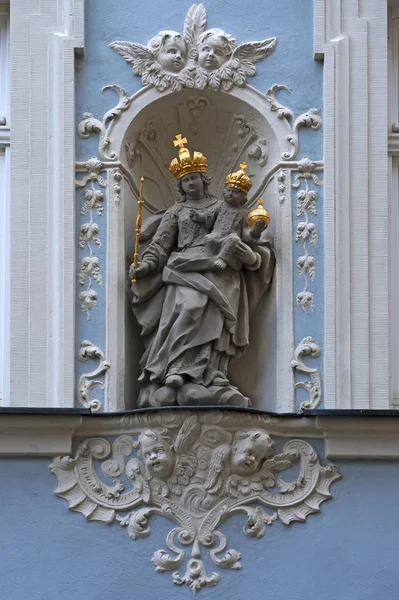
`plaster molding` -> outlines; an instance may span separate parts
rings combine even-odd
[[[266,99],[269,103],[271,111],[277,113],[278,118],[285,121],[289,129],[287,140],[292,147],[291,151],[283,153],[281,157],[284,160],[291,160],[296,158],[299,148],[299,130],[304,127],[308,127],[314,130],[320,129],[322,125],[322,120],[319,114],[319,110],[315,108],[310,109],[296,117],[293,111],[279,103],[275,98],[275,94],[279,91],[283,90],[291,92],[291,89],[284,85],[279,85],[275,84],[266,92]]]
[[[309,254],[308,247],[309,241],[313,246],[317,245],[318,239],[318,231],[315,223],[309,221],[309,214],[315,216],[317,212],[318,193],[317,189],[311,189],[309,185],[311,180],[315,186],[321,186],[321,181],[316,172],[316,164],[305,157],[298,162],[298,172],[295,177],[292,187],[298,190],[296,194],[297,199],[296,216],[305,219],[297,223],[296,230],[296,242],[302,244],[303,250],[303,254],[297,258],[297,264],[298,272],[304,279],[303,289],[296,294],[296,300],[306,314],[309,308],[312,312],[315,309],[313,292],[309,288],[309,280],[314,281],[316,277],[316,258]],[[304,186],[300,187],[302,182],[304,182]]]
[[[78,415],[71,416],[21,415],[0,414],[0,456],[24,456],[28,457],[39,456],[52,456],[59,453],[71,454],[74,433],[82,422],[82,417]]]
[[[74,242],[75,236],[74,191],[74,152],[75,94],[74,53],[83,49],[83,0],[74,0],[69,3],[59,0],[49,3],[27,0],[13,0],[11,26],[11,117],[12,127],[10,236],[12,240],[10,251],[10,406],[24,406],[72,407],[74,402],[75,260]],[[29,273],[29,277],[21,277],[21,273]]]
[[[90,321],[90,310],[97,305],[98,297],[98,289],[102,284],[102,280],[100,259],[95,253],[95,247],[100,248],[102,244],[100,238],[100,225],[94,221],[95,215],[100,218],[104,209],[104,201],[105,193],[102,188],[106,188],[107,184],[105,179],[100,175],[104,164],[94,156],[86,162],[84,166],[87,171],[82,178],[75,180],[75,187],[84,191],[82,199],[81,215],[86,217],[86,221],[80,225],[80,229],[78,246],[88,251],[88,255],[82,257],[80,271],[78,277],[79,285],[84,288],[79,294],[80,309],[86,313],[86,318]]]
[[[248,537],[263,537],[267,526],[279,519],[285,526],[296,521],[304,522],[309,514],[320,511],[320,504],[331,496],[329,489],[332,482],[341,477],[335,465],[322,466],[314,447],[302,440],[289,440],[280,453],[275,453],[275,445],[265,427],[247,428],[237,416],[229,428],[219,426],[222,416],[215,413],[195,413],[190,416],[174,413],[161,428],[142,426],[137,428],[134,435],[124,434],[111,441],[97,437],[86,439],[80,444],[74,457],[56,457],[50,467],[58,480],[57,494],[68,501],[70,510],[82,513],[88,520],[97,520],[108,524],[116,522],[125,527],[131,540],[150,536],[149,518],[156,513],[162,515],[176,523],[166,538],[167,549],[156,550],[151,561],[157,572],[173,571],[172,580],[177,585],[186,584],[195,594],[203,587],[216,585],[221,577],[218,572],[207,575],[202,555],[207,550],[213,563],[219,569],[241,569],[241,552],[228,547],[227,538],[217,527],[234,513],[244,513],[246,520],[243,530]],[[295,467],[295,475],[289,473],[289,482],[277,474]],[[190,557],[186,563],[185,547],[191,548]]]
[[[91,360],[98,360],[98,366],[93,370],[80,376],[77,388],[77,401],[78,405],[84,408],[88,408],[95,412],[99,411],[102,407],[101,401],[90,397],[92,390],[96,388],[105,389],[105,384],[99,377],[105,376],[111,364],[107,361],[106,362],[104,353],[96,346],[89,341],[85,340],[81,342],[81,347],[79,353],[79,360],[83,362]]]
[[[391,156],[399,156],[399,135],[397,134],[392,134],[388,136],[388,151]]]
[[[141,44],[122,41],[115,41],[109,45],[132,67],[134,75],[141,77],[143,86],[153,86],[160,92],[167,90],[178,92],[184,88],[209,89],[216,91],[230,91],[234,86],[245,87],[248,78],[256,74],[255,64],[273,52],[276,44],[276,37],[254,42],[248,42],[238,45],[234,38],[222,30],[213,28],[206,31],[207,12],[202,4],[194,5],[188,11],[185,21],[183,34],[167,30],[161,31],[148,42],[147,47]],[[214,48],[212,53],[210,47]]]
[[[306,366],[303,360],[304,357],[317,358],[321,355],[321,348],[314,342],[313,338],[309,336],[302,339],[296,348],[294,354],[294,358],[291,362],[291,366],[296,374],[309,376],[309,379],[297,381],[294,386],[295,390],[303,388],[308,392],[310,400],[304,401],[300,404],[300,410],[314,410],[320,405],[322,398],[322,390],[320,376],[317,369]]]
[[[240,423],[243,428],[257,428],[266,429],[272,437],[287,438],[319,439],[324,443],[326,456],[333,460],[342,459],[371,460],[390,459],[399,460],[399,419],[386,416],[356,416],[352,415],[311,417],[299,416],[291,418],[245,412],[225,411],[210,409],[209,419],[217,418],[219,427],[230,428]],[[94,416],[55,414],[50,415],[28,414],[9,414],[0,412],[0,456],[26,456],[35,457],[71,454],[74,439],[87,437],[133,435],[141,428],[154,428],[161,429],[168,425],[168,420],[172,411],[161,410],[114,416],[102,416],[98,413]],[[181,413],[188,417],[202,412],[183,409]]]
[[[335,2],[315,0],[315,57],[324,59],[324,142],[325,172],[324,176],[325,296],[324,396],[326,408],[387,409],[390,405],[390,352],[386,342],[389,337],[389,262],[386,258],[389,253],[389,219],[387,145],[388,117],[387,103],[381,104],[380,99],[388,97],[387,69],[380,68],[387,63],[387,1],[376,0]]]

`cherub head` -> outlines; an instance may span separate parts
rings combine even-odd
[[[138,439],[139,445],[139,456],[144,459],[145,467],[149,474],[160,479],[167,479],[172,473],[175,462],[175,453],[173,449],[173,442],[169,437],[153,430],[144,430],[140,435]]]
[[[226,186],[223,191],[223,199],[230,207],[235,208],[239,208],[245,205],[247,201],[247,193],[241,190]]]
[[[248,475],[252,474],[258,470],[265,459],[266,459],[273,453],[274,447],[274,443],[266,432],[259,430],[250,430],[245,432],[238,432],[235,436],[232,449],[231,465],[233,473],[240,475]]]
[[[177,32],[173,31],[161,31],[148,42],[148,46],[153,53],[156,60],[165,70],[173,73],[177,73],[183,69],[186,63],[188,51],[186,42],[183,36]]]
[[[215,70],[221,67],[231,56],[236,46],[236,41],[233,37],[221,30],[215,28],[213,29],[209,29],[200,35],[198,47],[198,65],[209,71]]]

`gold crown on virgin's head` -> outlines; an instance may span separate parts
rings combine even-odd
[[[240,190],[246,193],[249,191],[252,186],[252,182],[249,176],[245,172],[246,167],[247,169],[247,164],[244,162],[240,164],[240,169],[237,171],[228,175],[227,176],[225,182],[226,187]]]
[[[169,165],[169,170],[175,177],[179,179],[190,173],[203,173],[207,171],[207,158],[200,152],[194,150],[193,155],[191,158],[190,151],[184,147],[187,142],[187,138],[182,138],[182,134],[178,134],[173,142],[174,146],[179,146],[179,158],[174,158]]]

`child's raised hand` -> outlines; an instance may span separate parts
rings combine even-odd
[[[266,227],[266,224],[261,220],[257,220],[251,229],[251,237],[254,239],[259,239],[259,238]]]

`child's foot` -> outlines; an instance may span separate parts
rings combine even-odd
[[[171,375],[167,376],[165,382],[166,386],[170,387],[179,388],[183,386],[184,382],[184,381],[183,377],[177,374],[175,375]]]
[[[215,269],[219,271],[220,271],[224,270],[227,266],[227,264],[223,259],[219,258],[215,260],[214,265]]]

